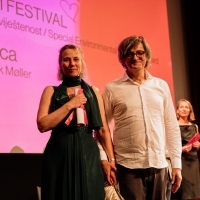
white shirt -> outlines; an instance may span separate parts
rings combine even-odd
[[[165,150],[168,148],[173,168],[181,168],[181,154],[182,150],[181,141],[180,129],[177,121],[174,107],[169,88],[166,82],[164,80],[151,76],[147,71],[147,79],[141,84],[139,84],[130,79],[126,73],[122,78],[115,80],[107,84],[104,91],[103,96],[108,124],[113,118],[115,123],[113,134],[114,151],[117,163],[131,169],[138,168],[147,168],[152,167],[159,168],[163,168],[168,166],[165,155]]]

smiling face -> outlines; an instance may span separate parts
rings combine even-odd
[[[186,101],[180,101],[177,108],[177,113],[179,117],[184,118],[188,118],[190,114],[191,111],[190,106]]]
[[[75,77],[80,75],[82,71],[83,67],[82,61],[82,57],[80,53],[77,49],[73,49],[67,48],[69,49],[66,49],[62,52],[60,64],[60,69],[64,76],[65,75],[71,77]]]
[[[124,64],[128,74],[134,74],[135,71],[145,70],[144,69],[146,65],[147,59],[144,48],[142,43],[138,43],[138,45],[137,45],[130,50],[125,56],[124,60]]]
[[[133,60],[136,60],[135,56],[139,59],[137,60],[143,60],[145,64],[145,68],[149,66],[151,61],[151,49],[149,45],[145,39],[141,36],[131,36],[126,38],[121,41],[118,47],[118,57],[119,61],[125,69],[126,68],[128,67],[131,68],[131,65],[135,64],[135,67],[137,62]],[[134,53],[135,54],[137,55],[134,56]],[[144,53],[144,54],[142,53],[143,51]]]

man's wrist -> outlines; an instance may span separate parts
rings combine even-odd
[[[115,162],[115,158],[108,158],[108,162]]]

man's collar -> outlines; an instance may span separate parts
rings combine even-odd
[[[130,80],[128,79],[133,80],[131,79],[129,79],[131,78],[127,75],[126,70],[122,78],[121,77],[121,81],[126,82],[124,81]],[[153,76],[146,70],[145,69],[146,76],[146,80],[149,79],[153,78]]]

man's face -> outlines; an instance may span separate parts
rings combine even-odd
[[[124,64],[125,64],[127,71],[128,74],[133,74],[131,73],[137,72],[144,69],[147,61],[146,55],[144,50],[143,45],[144,44],[140,43],[138,45],[134,47],[128,52],[127,53],[124,60]]]

